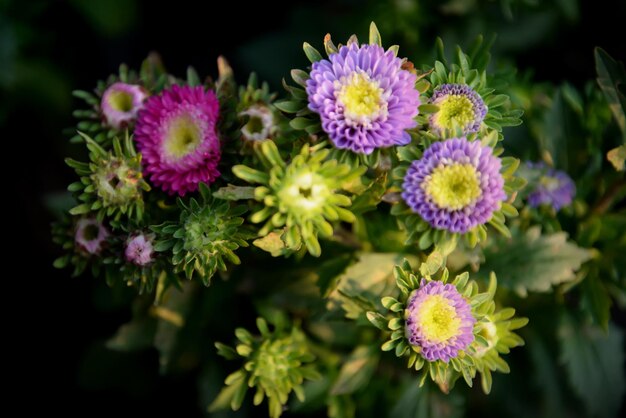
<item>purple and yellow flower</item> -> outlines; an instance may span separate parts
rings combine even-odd
[[[363,45],[359,47],[355,42],[350,45],[341,47],[337,53],[330,55],[329,59],[315,62],[306,85],[308,97],[309,109],[319,114],[321,118],[322,127],[336,148],[351,150],[356,153],[370,154],[375,149],[410,143],[410,137],[406,130],[416,126],[415,118],[420,104],[419,93],[415,88],[416,76],[402,67],[403,61],[390,50],[386,51],[378,45]]]
[[[106,124],[116,129],[119,129],[128,125],[135,121],[139,112],[143,107],[144,102],[148,95],[147,91],[142,86],[118,82],[116,82],[106,89],[103,94],[100,107]]]
[[[419,347],[421,355],[428,361],[442,360],[447,363],[450,359],[458,356],[459,352],[465,350],[474,340],[473,328],[476,320],[472,314],[468,301],[460,294],[455,286],[437,281],[427,281],[422,279],[419,288],[415,290],[409,298],[406,311],[406,331],[407,339],[412,346]]]
[[[219,113],[219,103],[213,91],[206,91],[204,87],[174,86],[158,95],[151,97],[146,101],[144,108],[139,114],[134,138],[143,157],[142,162],[147,175],[153,183],[169,193],[183,195],[197,189],[200,182],[210,184],[219,176],[218,165],[221,156],[220,143],[216,127]]]
[[[478,141],[468,141],[464,136],[432,144],[424,153],[421,159],[413,161],[407,171],[402,184],[402,197],[412,211],[418,214],[434,228],[445,230],[455,233],[466,233],[476,226],[488,222],[495,211],[499,209],[502,201],[506,199],[504,188],[504,179],[500,173],[501,163],[500,159],[494,156],[491,148],[483,145]]]
[[[84,251],[90,255],[98,255],[102,250],[106,241],[110,234],[106,227],[100,222],[93,218],[81,218],[76,224],[74,239],[76,247]]]
[[[126,260],[138,266],[145,266],[151,263],[154,259],[154,250],[153,246],[154,234],[145,234],[141,233],[130,237],[127,241],[124,254],[125,254]]]
[[[469,86],[465,84],[442,84],[436,88],[429,102],[439,107],[438,111],[429,117],[430,128],[438,134],[439,134],[457,127],[461,128],[464,135],[477,132],[480,128],[481,124],[487,113],[487,108],[483,100],[478,93]]]
[[[537,163],[527,163],[530,168],[541,173],[533,191],[528,196],[528,202],[530,206],[535,207],[542,205],[550,205],[557,211],[563,207],[571,204],[576,192],[576,188],[574,183],[567,173],[547,167],[543,162]]]

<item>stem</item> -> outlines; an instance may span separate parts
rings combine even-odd
[[[597,215],[601,215],[605,213],[611,205],[616,197],[622,190],[626,185],[626,179],[620,179],[613,184],[601,198],[594,207],[591,212],[592,214]]]

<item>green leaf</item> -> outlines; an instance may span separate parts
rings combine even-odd
[[[122,351],[133,351],[146,349],[152,346],[154,339],[157,323],[154,318],[146,317],[142,317],[133,320],[128,323],[121,326],[112,338],[107,341],[106,347],[113,350]]]
[[[312,126],[318,123],[318,121],[317,121],[303,117],[297,117],[293,119],[292,119],[289,124],[293,129],[299,130],[303,130],[310,126]]]
[[[355,418],[356,414],[356,406],[354,402],[350,396],[345,395],[341,396],[335,396],[331,397],[327,400],[328,408],[327,414],[329,418]]]
[[[267,184],[269,180],[269,176],[268,174],[252,168],[248,167],[244,165],[235,165],[232,169],[233,173],[238,177],[247,182],[252,183],[256,183]]]
[[[583,292],[582,299],[582,305],[584,309],[590,313],[595,323],[599,325],[604,331],[608,331],[610,315],[611,299],[606,288],[600,279],[596,276],[590,275],[586,277],[581,286]]]
[[[427,257],[427,259],[420,267],[420,272],[422,275],[429,276],[434,275],[440,269],[444,262],[444,257],[439,251],[435,250]]]
[[[379,358],[379,352],[378,347],[370,345],[365,346],[358,346],[350,355],[342,366],[337,379],[331,390],[331,395],[340,395],[353,393],[367,386],[378,364]]]
[[[387,326],[388,321],[380,314],[376,312],[370,311],[366,313],[366,315],[367,319],[376,327],[381,330],[385,331],[388,329]]]
[[[626,142],[626,97],[620,89],[626,85],[626,72],[622,63],[616,61],[612,58],[601,48],[596,48],[594,52],[596,64],[597,82],[602,90],[615,119],[621,131],[625,144]]]
[[[229,408],[233,399],[242,386],[246,388],[245,380],[241,379],[235,384],[229,386],[225,386],[219,393],[215,400],[212,402],[208,408],[208,412],[215,412],[215,411]]]
[[[494,271],[499,279],[499,286],[507,287],[512,289],[521,296],[526,296],[528,291],[537,292],[550,292],[552,286],[574,280],[576,270],[591,257],[590,250],[577,247],[575,243],[567,241],[567,233],[559,232],[549,235],[542,235],[539,227],[532,227],[523,235],[517,234],[508,240],[500,238],[484,250],[485,262],[480,269],[480,274],[487,279],[489,272]]]
[[[569,160],[568,153],[570,152],[569,145],[569,141],[570,136],[568,131],[570,128],[567,109],[564,105],[563,95],[559,89],[554,96],[550,109],[544,113],[544,128],[539,139],[541,146],[550,156],[554,164],[554,166],[567,171]]]
[[[323,263],[315,270],[318,277],[317,284],[320,289],[320,292],[323,297],[328,297],[335,289],[341,276],[354,260],[354,256],[351,254],[346,254],[342,255],[338,255],[329,260],[328,260]]]
[[[371,22],[369,30],[369,44],[372,45],[377,45],[382,47],[382,43],[381,36],[377,27],[375,23]]]
[[[303,42],[303,49],[307,57],[311,63],[314,63],[323,59],[323,58],[319,52],[307,42]]]
[[[72,215],[78,215],[85,214],[89,212],[90,212],[91,208],[90,204],[85,203],[74,207],[68,212]]]
[[[276,102],[273,105],[281,111],[287,113],[296,113],[300,111],[303,107],[302,103],[295,101],[291,101],[286,100],[282,101]]]
[[[363,253],[359,255],[359,260],[348,268],[338,279],[339,285],[329,296],[330,308],[338,304],[346,313],[346,317],[354,319],[365,314],[366,311],[371,310],[375,307],[380,305],[380,295],[393,295],[396,288],[393,273],[394,266],[401,263],[404,257],[402,254],[388,253]],[[366,310],[366,306],[371,307]]]
[[[614,167],[618,171],[625,171],[626,151],[626,145],[622,145],[607,152],[607,159]]]
[[[560,417],[565,416],[565,408],[563,392],[566,388],[561,381],[562,379],[558,372],[557,365],[543,338],[538,334],[528,329],[529,334],[527,347],[533,364],[533,368],[531,373],[533,385],[540,390],[541,396],[545,410],[544,416],[549,417]]]
[[[609,324],[608,335],[598,328],[579,323],[568,314],[563,314],[558,335],[560,340],[561,358],[565,365],[571,386],[583,401],[590,415],[601,417],[607,417],[616,416],[622,402],[626,386],[624,374],[624,337],[621,329]]]
[[[281,238],[281,233],[274,231],[264,237],[257,239],[253,241],[253,245],[265,251],[270,253],[274,257],[278,257],[286,254],[288,250],[285,244]]]
[[[255,187],[247,187],[237,186],[229,184],[228,186],[222,187],[212,194],[215,198],[227,200],[241,200],[254,199],[254,195]]]
[[[306,82],[309,78],[309,74],[302,70],[298,69],[295,69],[291,70],[291,76],[294,81],[295,82],[302,87],[306,88]]]
[[[422,114],[427,113],[427,114],[439,112],[439,106],[431,104],[426,103],[419,106],[419,113]]]
[[[190,86],[198,86],[202,84],[202,83],[195,69],[191,66],[190,65],[187,69],[187,84]]]
[[[159,358],[160,368],[162,372],[168,371],[171,363],[174,358],[178,348],[178,339],[180,331],[184,327],[185,319],[191,309],[192,305],[191,301],[197,287],[194,282],[186,283],[182,289],[172,288],[164,295],[162,305],[154,306],[152,312],[158,321],[154,341],[154,345],[159,353]]]
[[[460,418],[464,416],[464,397],[457,393],[443,394],[438,390],[427,384],[422,387],[413,379],[409,379],[406,383],[402,385],[400,397],[389,414],[389,418]]]
[[[215,346],[219,355],[229,360],[236,359],[238,356],[237,352],[231,347],[219,342],[215,342]]]

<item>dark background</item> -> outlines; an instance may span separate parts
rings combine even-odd
[[[169,71],[182,76],[190,63],[203,75],[216,75],[215,57],[225,55],[230,61],[240,82],[254,68],[278,90],[280,78],[293,68],[307,64],[300,48],[304,39],[319,47],[326,31],[338,42],[354,31],[366,37],[369,20],[376,19],[386,44],[400,43],[402,53],[415,60],[430,54],[435,35],[441,34],[450,42],[469,43],[469,36],[482,31],[500,33],[494,55],[511,57],[522,73],[532,71],[533,80],[560,83],[566,80],[579,87],[594,77],[593,46],[602,46],[617,59],[625,60],[626,1],[542,1],[536,6],[515,2],[513,21],[505,18],[497,1],[451,2],[470,5],[467,11],[441,8],[438,1],[421,1],[416,9],[401,9],[398,1],[350,1],[220,2],[220,11],[203,11],[215,4],[179,0],[159,8],[150,0],[99,0],[49,1],[33,0],[25,1],[0,1],[0,139],[5,147],[5,184],[16,188],[3,201],[6,209],[14,212],[15,222],[7,221],[17,253],[4,262],[19,264],[20,275],[4,279],[18,285],[17,291],[7,291],[8,320],[15,329],[7,339],[20,355],[9,366],[17,367],[16,390],[28,394],[33,403],[22,407],[66,414],[78,413],[100,416],[119,414],[197,416],[200,412],[194,375],[159,376],[157,352],[125,354],[108,351],[102,344],[131,315],[122,296],[111,296],[102,281],[86,276],[70,280],[68,271],[53,270],[51,262],[59,253],[49,240],[49,225],[53,218],[46,205],[73,180],[73,173],[62,161],[68,155],[80,155],[79,147],[68,144],[64,130],[74,124],[70,112],[77,103],[70,93],[74,88],[89,90],[124,62],[136,68],[150,51],[159,51]]]

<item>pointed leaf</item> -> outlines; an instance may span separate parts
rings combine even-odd
[[[480,268],[480,274],[487,279],[489,272],[494,271],[499,279],[499,285],[513,289],[521,296],[526,296],[529,291],[536,292],[550,292],[553,285],[575,280],[575,273],[591,256],[590,251],[579,247],[574,243],[567,240],[567,235],[564,231],[548,235],[542,235],[539,227],[532,227],[523,235],[516,233],[512,239],[501,239],[484,249],[485,262]]]

